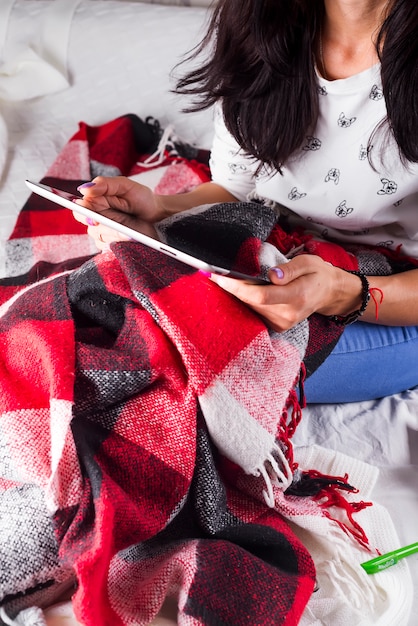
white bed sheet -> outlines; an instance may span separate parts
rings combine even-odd
[[[185,101],[169,93],[174,84],[169,77],[173,67],[198,40],[208,13],[204,8],[163,6],[113,0],[85,0],[78,2],[70,28],[67,50],[68,88],[45,96],[23,101],[0,100],[0,113],[7,130],[7,137],[2,134],[0,120],[0,159],[5,156],[5,163],[0,181],[0,235],[3,240],[8,236],[17,213],[27,198],[28,191],[24,183],[25,178],[40,179],[73,133],[77,130],[79,120],[93,125],[103,123],[125,113],[136,113],[143,117],[151,115],[158,119],[163,126],[173,121],[178,135],[188,141],[209,148],[211,143],[211,112],[206,112],[185,116],[180,113]],[[62,8],[63,19],[51,0],[17,0],[12,6],[5,41],[0,47],[9,64],[16,48],[16,40],[24,47],[46,47],[38,41],[43,33],[43,25],[52,8],[56,14],[57,27],[64,31],[62,20],[68,17],[67,1],[55,0]],[[0,2],[0,24],[3,17],[8,0]],[[4,274],[4,259],[0,259],[0,275]],[[0,70],[0,86],[4,76]]]
[[[379,477],[373,492],[373,501],[382,505],[389,513],[398,535],[399,544],[392,549],[418,542],[418,390],[411,390],[406,392],[378,400],[340,405],[312,405],[307,407],[294,439],[295,445],[306,445],[314,442],[319,445],[330,448],[362,460],[379,468]],[[418,553],[408,558],[407,563],[412,576],[413,586],[413,603],[408,625],[415,626],[418,621]],[[398,626],[403,622],[394,622],[393,626]]]
[[[168,79],[173,65],[200,37],[208,15],[204,8],[171,7],[116,0],[81,0],[75,4],[64,55],[69,86],[61,90],[28,100],[16,101],[0,100],[0,165],[4,161],[0,185],[0,239],[2,244],[10,233],[17,214],[29,194],[24,183],[25,178],[39,180],[82,120],[92,125],[99,124],[129,112],[145,117],[152,114],[164,125],[174,123],[178,136],[201,147],[210,148],[212,133],[210,111],[186,116],[180,113],[184,102],[168,92],[173,83]],[[310,445],[314,443],[349,454],[380,468],[380,474],[374,496],[390,513],[399,537],[399,546],[418,541],[418,391],[411,391],[378,401],[334,406],[313,406],[307,408],[295,438],[295,445]],[[13,45],[17,40],[25,46],[32,45],[41,50],[38,33],[52,4],[50,0],[18,0],[9,4],[9,18],[0,31],[3,60],[13,54]],[[414,583],[414,603],[409,625],[416,625],[418,617],[418,554],[407,559]],[[50,614],[50,624],[68,624],[73,622],[66,605],[60,614]],[[4,261],[0,252],[0,275],[4,275]],[[161,616],[159,624],[173,623]]]

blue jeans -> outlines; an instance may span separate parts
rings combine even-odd
[[[406,390],[418,385],[418,327],[391,327],[361,322],[357,322],[346,327],[342,336],[332,352],[325,361],[305,382],[306,403],[342,403],[376,399]]]

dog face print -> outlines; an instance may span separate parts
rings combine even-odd
[[[382,247],[389,248],[394,245],[394,241],[392,240],[386,240],[388,241],[383,241],[378,243],[377,245]]]
[[[353,117],[349,118],[345,116],[344,112],[342,112],[339,117],[338,120],[338,126],[342,128],[348,128],[355,122],[357,118]]]
[[[382,188],[378,191],[378,195],[390,195],[396,193],[397,189],[397,185],[395,181],[392,181],[386,178],[381,178],[382,186]]]
[[[307,142],[303,148],[304,151],[315,151],[319,150],[322,144],[321,140],[318,138],[311,136],[307,136]]]
[[[242,164],[239,164],[231,162],[229,164],[228,162],[228,167],[231,173],[231,174],[235,175],[240,173],[246,171],[246,166]]]
[[[364,146],[361,144],[359,152],[359,160],[366,160],[368,156],[369,150],[370,149],[366,146]]]
[[[344,199],[338,206],[335,211],[335,214],[340,218],[344,218],[346,217],[353,212],[354,209],[351,207],[347,207],[347,203]]]
[[[306,196],[307,194],[303,192],[299,192],[296,187],[293,187],[289,193],[288,195],[288,199],[292,201],[295,201],[300,199]]]
[[[336,186],[339,182],[340,178],[340,170],[336,168],[331,168],[328,172],[325,178],[325,182],[329,182],[332,181]]]
[[[383,97],[383,90],[380,88],[375,84],[374,84],[369,95],[369,98],[374,101],[378,101],[382,99]]]

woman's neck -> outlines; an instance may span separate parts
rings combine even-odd
[[[325,18],[319,35],[318,48],[318,68],[325,79],[332,80],[348,77],[361,72],[375,64],[378,60],[376,48],[376,38],[383,20],[389,3],[388,0],[325,0]]]

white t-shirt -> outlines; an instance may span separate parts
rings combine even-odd
[[[225,127],[220,106],[215,111],[215,132],[210,161],[212,180],[227,189],[240,200],[246,200],[254,195],[278,203],[281,215],[287,215],[292,225],[300,224],[325,237],[341,241],[383,245],[395,250],[400,244],[402,253],[418,258],[418,164],[412,163],[405,168],[401,163],[394,139],[386,133],[378,133],[371,152],[373,168],[368,160],[367,149],[372,131],[387,116],[381,85],[380,64],[371,68],[349,78],[331,81],[318,77],[319,107],[320,112],[317,127],[313,136],[308,136],[302,149],[290,158],[281,174],[265,167],[260,174],[254,175],[259,164],[243,152]],[[383,145],[383,160],[379,155]]]

